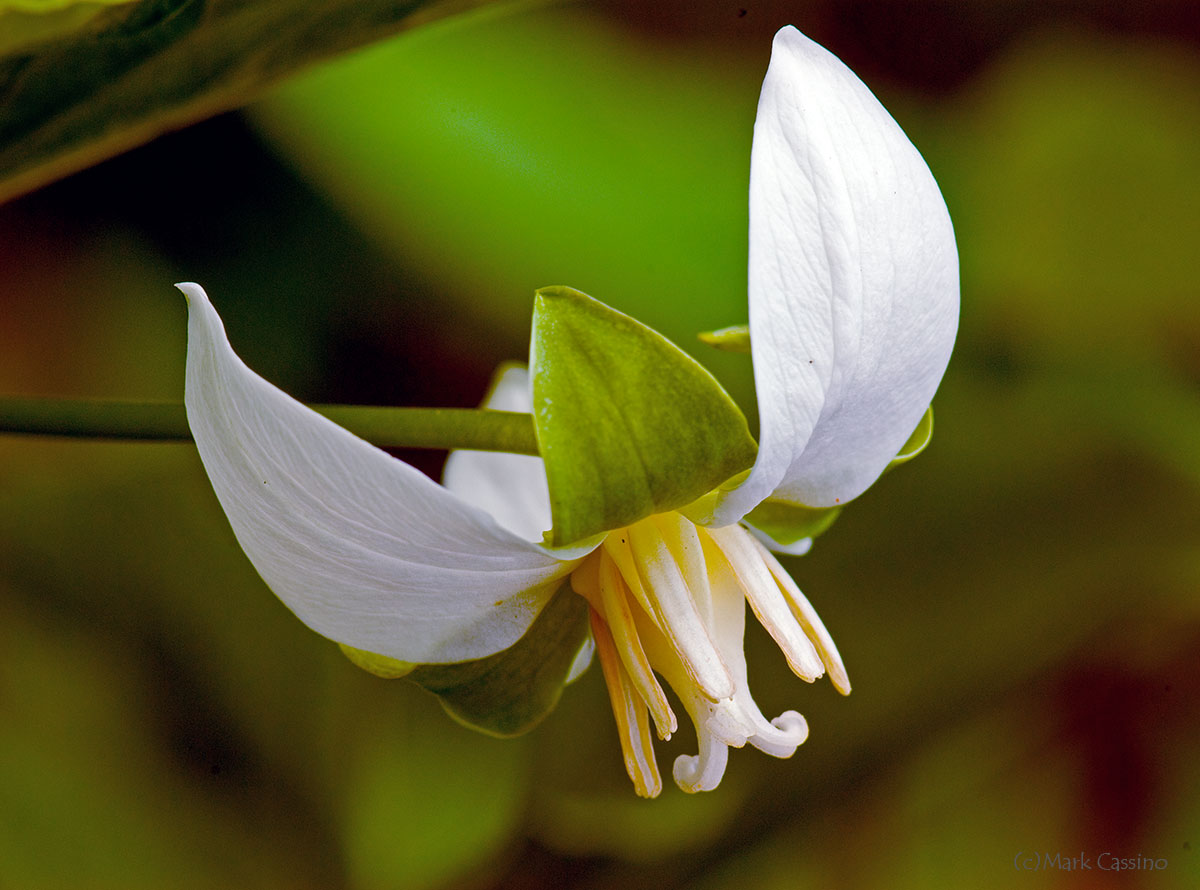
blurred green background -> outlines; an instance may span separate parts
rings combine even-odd
[[[468,14],[417,29],[286,81],[248,108],[181,131],[0,207],[0,394],[181,398],[185,308],[172,282],[201,281],[223,313],[233,344],[250,366],[305,401],[472,406],[496,363],[525,355],[533,288],[571,284],[655,326],[706,362],[752,414],[748,360],[703,350],[694,333],[745,320],[746,166],[756,98],[774,29],[790,21],[837,53],[869,83],[926,156],[952,209],[962,258],[962,324],[928,452],[866,493],[791,571],[834,633],[855,685],[852,697],[796,681],[757,624],[747,635],[753,691],[766,713],[801,709],[813,735],[789,762],[737,751],[717,792],[639,801],[628,787],[599,670],[589,671],[541,728],[517,741],[495,741],[460,728],[420,689],[360,673],[275,600],[237,549],[192,447],[0,436],[0,886],[16,888],[677,888],[1194,888],[1200,878],[1200,365],[1200,21],[1193,4],[1024,3],[637,3],[626,1]],[[1014,859],[1039,853],[1167,860],[1160,871],[1017,871]],[[695,744],[684,730],[658,753],[663,770]],[[402,454],[435,475],[440,454]]]

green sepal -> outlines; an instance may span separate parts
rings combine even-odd
[[[806,538],[814,538],[824,533],[833,524],[843,507],[816,508],[769,498],[762,502],[743,518],[744,522],[763,532],[781,545],[790,546]]]
[[[536,435],[547,473],[553,523],[549,543],[559,547],[636,521],[649,515],[685,506],[753,464],[757,448],[741,411],[707,370],[660,334],[637,321],[569,287],[547,287],[536,292],[530,362]]]
[[[414,663],[405,662],[375,653],[355,648],[342,643],[337,644],[345,656],[358,667],[384,679],[395,679],[403,677],[410,673],[418,666]]]
[[[933,432],[933,408],[929,406],[915,429],[897,455],[888,465],[888,469],[906,462],[920,454],[928,445],[931,440]]]
[[[588,634],[587,603],[564,582],[525,634],[511,647],[484,659],[456,664],[419,666],[408,675],[408,679],[437,695],[447,713],[465,726],[498,737],[513,737],[527,732],[539,723],[557,704],[571,667]]]
[[[738,353],[747,354],[751,353],[751,345],[749,325],[737,325],[697,334],[699,340],[708,345],[720,350]]]

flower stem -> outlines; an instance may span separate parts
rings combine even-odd
[[[312,405],[314,410],[377,446],[498,451],[537,455],[538,451],[530,414],[487,410],[450,408],[403,408],[333,405]],[[182,403],[8,397],[0,398],[0,432],[87,438],[186,442],[192,439]]]

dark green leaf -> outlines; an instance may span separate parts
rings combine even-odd
[[[0,201],[146,141],[159,133],[245,103],[271,82],[316,61],[487,0],[470,3],[427,0],[132,0],[128,3],[107,5],[62,3],[37,14],[0,5]]]

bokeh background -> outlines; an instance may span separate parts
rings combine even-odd
[[[798,707],[813,734],[790,762],[737,751],[717,792],[636,800],[625,776],[599,670],[578,681],[546,723],[521,740],[495,741],[460,728],[419,688],[362,674],[276,602],[237,549],[192,447],[0,436],[0,886],[15,888],[662,888],[1193,888],[1200,883],[1200,412],[1200,21],[1192,3],[984,2],[636,3],[632,0],[469,14],[415,30],[289,80],[243,111],[207,120],[0,207],[0,394],[181,399],[185,308],[172,282],[196,279],[213,295],[240,355],[262,374],[305,401],[463,406],[478,402],[494,365],[526,354],[531,291],[542,284],[572,284],[655,326],[706,362],[753,414],[748,359],[703,350],[694,333],[744,321],[747,160],[757,92],[775,28],[791,21],[836,52],[869,83],[930,161],[956,222],[962,261],[962,324],[929,451],[866,493],[792,570],[836,637],[855,685],[850,698],[794,680],[761,628],[747,634],[753,689],[767,713]],[[1093,857],[1093,870],[1017,870],[1022,853]],[[1095,856],[1166,860],[1158,871],[1099,872]],[[662,767],[695,744],[687,729],[658,750]],[[436,476],[441,454],[403,454]]]

